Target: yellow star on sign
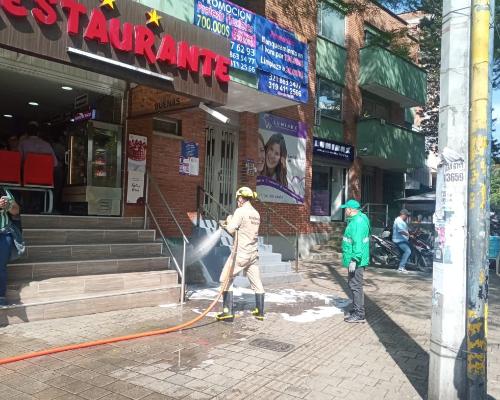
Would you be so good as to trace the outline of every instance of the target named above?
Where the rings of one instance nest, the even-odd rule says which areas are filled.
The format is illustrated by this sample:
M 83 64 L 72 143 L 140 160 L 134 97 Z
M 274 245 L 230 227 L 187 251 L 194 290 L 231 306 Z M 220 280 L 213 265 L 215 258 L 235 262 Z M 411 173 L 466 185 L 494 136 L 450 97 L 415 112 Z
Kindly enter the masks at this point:
M 146 12 L 146 16 L 148 19 L 147 23 L 148 25 L 151 24 L 158 26 L 160 26 L 160 19 L 162 18 L 157 12 L 154 8 L 150 12 Z
M 109 7 L 110 9 L 114 9 L 114 4 L 115 0 L 102 0 L 100 5 L 99 6 L 100 8 L 105 7 Z

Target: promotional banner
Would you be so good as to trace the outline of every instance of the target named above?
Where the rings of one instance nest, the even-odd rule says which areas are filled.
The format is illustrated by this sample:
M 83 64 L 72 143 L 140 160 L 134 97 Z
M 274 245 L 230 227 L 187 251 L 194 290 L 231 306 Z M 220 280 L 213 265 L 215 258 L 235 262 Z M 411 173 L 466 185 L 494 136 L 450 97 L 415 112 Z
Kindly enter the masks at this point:
M 127 157 L 127 169 L 128 173 L 127 186 L 127 203 L 136 204 L 142 204 L 144 197 L 144 182 L 146 170 L 147 138 L 147 137 L 140 135 L 128 134 Z
M 303 204 L 305 192 L 306 145 L 307 135 L 307 125 L 302 122 L 268 114 L 260 113 L 259 118 L 258 157 L 256 162 L 257 176 L 257 191 L 260 201 L 293 204 Z
M 257 65 L 257 69 L 303 84 L 307 84 L 308 80 L 308 58 L 307 54 L 308 48 L 307 44 L 298 40 L 294 33 L 288 31 L 280 27 L 276 24 L 260 16 L 256 16 L 255 22 L 257 38 L 257 47 L 256 51 Z
M 197 143 L 188 141 L 181 141 L 181 153 L 179 167 L 179 171 L 181 175 L 195 176 L 199 176 L 199 146 Z
M 299 82 L 285 78 L 259 70 L 258 73 L 258 89 L 263 92 L 291 99 L 292 100 L 306 103 L 308 100 L 308 90 L 306 85 L 303 85 Z
M 256 73 L 256 63 L 255 52 L 256 46 L 255 23 L 255 14 L 245 9 L 227 1 L 219 0 L 195 0 L 195 7 L 194 24 L 199 27 L 231 39 L 231 47 L 230 58 L 232 67 L 238 69 L 252 73 Z

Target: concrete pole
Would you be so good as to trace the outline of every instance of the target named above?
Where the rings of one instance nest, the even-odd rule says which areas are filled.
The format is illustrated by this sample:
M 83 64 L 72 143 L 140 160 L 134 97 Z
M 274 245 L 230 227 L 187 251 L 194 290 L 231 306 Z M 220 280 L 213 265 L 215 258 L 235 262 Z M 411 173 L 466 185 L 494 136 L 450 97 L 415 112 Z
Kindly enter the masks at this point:
M 443 0 L 443 17 L 441 62 L 439 132 L 439 151 L 441 160 L 437 170 L 436 209 L 434 220 L 436 230 L 435 253 L 433 277 L 431 332 L 428 400 L 441 400 L 464 399 L 466 394 L 465 324 L 467 224 L 467 172 L 469 113 L 470 23 L 471 0 Z
M 487 329 L 488 307 L 488 279 L 489 267 L 487 258 L 489 233 L 489 181 L 491 129 L 489 124 L 491 111 L 490 102 L 491 85 L 490 76 L 492 15 L 495 0 L 473 0 L 471 32 L 471 63 L 469 153 L 468 210 L 468 235 L 469 239 L 467 267 L 467 387 L 469 400 L 487 400 Z

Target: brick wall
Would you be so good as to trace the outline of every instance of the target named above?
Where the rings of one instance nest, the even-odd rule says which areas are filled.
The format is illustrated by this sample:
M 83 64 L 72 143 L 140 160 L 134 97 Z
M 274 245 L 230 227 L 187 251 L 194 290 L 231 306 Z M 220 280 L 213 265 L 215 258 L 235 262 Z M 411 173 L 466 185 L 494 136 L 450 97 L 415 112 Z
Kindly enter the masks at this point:
M 198 186 L 203 186 L 204 176 L 206 114 L 202 110 L 193 109 L 168 114 L 168 118 L 181 120 L 182 128 L 182 137 L 178 138 L 153 135 L 152 116 L 138 118 L 134 116 L 150 112 L 158 98 L 158 91 L 145 87 L 138 87 L 132 90 L 130 110 L 130 117 L 127 123 L 127 133 L 144 135 L 148 137 L 147 165 L 165 198 L 186 235 L 191 235 L 192 225 L 189 216 L 197 211 L 196 194 Z M 199 144 L 200 167 L 199 176 L 184 176 L 179 174 L 179 160 L 181 149 L 181 140 L 194 141 Z M 159 218 L 162 228 L 167 236 L 180 236 L 172 219 L 161 204 L 159 197 L 154 190 L 150 190 L 151 202 L 155 212 Z M 144 212 L 144 206 L 125 204 L 125 216 L 142 216 Z
M 152 135 L 152 126 L 151 117 L 134 119 L 134 115 L 146 113 L 150 110 L 154 112 L 154 103 L 160 92 L 148 88 L 138 87 L 132 91 L 130 113 L 132 117 L 128 123 L 128 133 L 145 134 L 149 139 L 148 164 L 187 235 L 192 230 L 188 215 L 196 211 L 196 188 L 203 185 L 204 178 L 205 136 L 206 116 L 202 111 L 190 110 L 169 115 L 173 118 L 181 119 L 183 139 L 197 141 L 200 146 L 200 175 L 196 177 L 186 177 L 178 174 L 178 161 L 180 153 L 180 140 Z M 306 122 L 308 126 L 308 138 L 306 152 L 305 201 L 303 205 L 292 205 L 273 203 L 267 203 L 281 215 L 299 228 L 302 234 L 331 231 L 330 224 L 310 223 L 312 164 L 312 143 L 315 105 L 317 0 L 297 0 L 293 2 L 286 2 L 278 0 L 263 0 L 248 2 L 242 0 L 236 2 L 276 22 L 281 26 L 296 33 L 299 38 L 309 43 L 309 103 L 273 111 L 275 115 Z M 358 86 L 359 68 L 359 52 L 364 43 L 364 21 L 368 22 L 381 30 L 389 31 L 404 28 L 404 24 L 394 16 L 372 5 L 365 14 L 351 14 L 346 17 L 346 38 L 347 58 L 345 74 L 346 78 L 343 100 L 344 141 L 356 145 L 356 129 L 362 106 L 361 92 Z M 245 163 L 247 159 L 257 160 L 256 148 L 258 131 L 258 115 L 245 112 L 240 114 L 238 177 L 237 187 L 244 185 L 256 189 L 256 176 L 247 173 Z M 362 162 L 357 158 L 349 171 L 349 196 L 359 199 L 361 195 Z M 278 218 L 271 217 L 272 224 L 285 234 L 294 234 L 293 230 Z M 124 215 L 142 215 L 143 207 L 126 205 Z M 405 120 L 402 108 L 393 107 L 391 112 L 396 120 Z M 164 224 L 169 234 L 176 234 L 171 224 L 165 220 Z M 257 203 L 257 208 L 261 211 L 264 221 L 266 213 L 263 207 Z M 377 191 L 377 198 L 381 197 L 381 191 Z M 377 183 L 383 183 L 380 175 Z

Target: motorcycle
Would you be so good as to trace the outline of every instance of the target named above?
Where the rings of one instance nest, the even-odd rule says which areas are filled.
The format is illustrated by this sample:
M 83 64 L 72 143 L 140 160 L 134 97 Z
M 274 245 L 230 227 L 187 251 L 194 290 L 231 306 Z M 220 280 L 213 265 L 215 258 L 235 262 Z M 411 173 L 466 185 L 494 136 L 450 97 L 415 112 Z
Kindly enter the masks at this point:
M 398 268 L 402 253 L 398 246 L 390 239 L 391 233 L 387 227 L 380 236 L 371 234 L 371 263 L 376 266 L 390 268 Z M 417 270 L 427 272 L 432 268 L 433 258 L 433 251 L 430 245 L 418 234 L 411 234 L 409 242 L 412 253 L 407 263 L 406 268 L 410 270 Z

